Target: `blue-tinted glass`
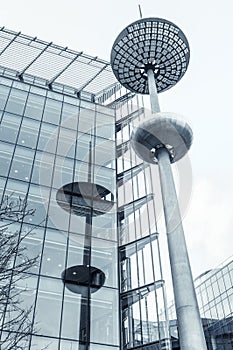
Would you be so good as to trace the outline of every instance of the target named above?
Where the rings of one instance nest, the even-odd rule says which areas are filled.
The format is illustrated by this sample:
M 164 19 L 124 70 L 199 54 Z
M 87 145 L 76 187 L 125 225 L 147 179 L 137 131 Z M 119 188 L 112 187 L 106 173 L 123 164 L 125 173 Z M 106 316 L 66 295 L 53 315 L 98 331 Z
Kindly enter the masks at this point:
M 78 129 L 77 128 L 79 111 L 79 108 L 76 106 L 64 103 L 62 109 L 61 121 L 61 125 L 62 127 L 74 130 Z
M 80 110 L 79 119 L 78 130 L 81 132 L 93 134 L 94 133 L 95 119 L 95 111 L 90 109 L 82 109 Z
M 29 181 L 30 180 L 32 164 L 34 155 L 34 151 L 18 146 L 17 146 L 15 150 L 14 157 L 12 161 L 11 168 L 9 176 L 13 178 L 25 181 Z
M 37 262 L 26 271 L 34 274 L 38 272 L 40 264 L 41 257 L 43 245 L 44 235 L 44 228 L 38 227 L 34 227 L 31 225 L 23 224 L 21 234 L 24 235 L 25 233 L 25 238 L 21 241 L 20 246 L 21 247 L 26 250 L 24 252 L 26 256 L 30 259 L 37 257 Z
M 111 168 L 114 168 L 115 166 L 116 153 L 115 152 L 115 143 L 111 141 L 101 138 L 96 138 L 95 141 L 95 156 L 94 160 L 95 164 L 99 164 L 99 165 Z
M 1 175 L 4 176 L 8 176 L 8 173 L 12 157 L 13 151 L 14 151 L 14 147 L 13 145 L 1 142 L 0 143 L 0 157 L 1 171 Z
M 56 156 L 53 178 L 53 182 L 52 186 L 55 188 L 59 189 L 64 186 L 64 185 L 72 182 L 73 180 L 73 176 L 74 160 L 69 158 Z
M 52 198 L 49 204 L 48 221 L 48 225 L 49 227 L 64 231 L 68 231 L 69 225 L 70 214 L 59 206 L 56 200 L 56 195 L 57 191 L 55 188 L 52 192 L 51 198 Z
M 13 88 L 19 89 L 25 91 L 29 91 L 30 86 L 28 84 L 18 81 L 14 81 L 12 85 Z
M 103 287 L 97 292 L 92 294 L 91 303 L 91 342 L 107 344 L 119 345 L 119 338 L 118 334 L 119 330 L 118 323 L 118 294 L 117 290 L 112 289 Z
M 62 323 L 62 330 L 61 334 L 63 338 L 78 339 L 79 339 L 80 313 L 81 295 L 70 292 L 66 287 L 65 291 L 63 308 Z
M 23 118 L 20 131 L 18 140 L 18 144 L 19 144 L 22 146 L 28 147 L 34 149 L 36 146 L 38 137 L 38 133 L 40 125 L 40 123 L 34 120 L 27 118 Z
M 45 226 L 43 225 L 45 225 L 47 215 L 46 214 L 48 204 L 49 196 L 49 189 L 45 187 L 31 184 L 29 190 L 27 201 L 28 201 L 28 209 L 34 209 L 35 211 L 35 215 L 34 213 L 33 217 L 25 218 L 25 220 L 24 221 L 32 224 Z
M 57 153 L 59 156 L 63 156 L 72 158 L 74 157 L 76 138 L 76 132 L 72 130 L 69 130 L 64 128 L 60 128 L 59 136 L 58 140 Z
M 2 85 L 0 85 L 0 109 L 3 110 L 6 104 L 6 103 L 10 89 L 9 87 Z
M 54 279 L 50 278 L 42 277 L 41 276 L 39 286 L 39 291 L 36 304 L 36 311 L 35 322 L 38 327 L 38 334 L 42 334 L 45 335 L 58 337 L 59 333 L 59 328 L 61 311 L 61 307 L 63 288 L 63 284 L 61 280 Z
M 114 140 L 115 138 L 115 119 L 105 114 L 97 113 L 96 116 L 96 136 L 105 138 L 110 140 Z
M 42 262 L 41 270 L 41 274 L 54 277 L 61 277 L 61 273 L 65 268 L 65 263 L 67 239 L 67 235 L 65 235 L 59 231 L 55 231 L 49 230 L 51 231 L 47 232 L 44 246 Z
M 58 129 L 57 127 L 50 124 L 44 123 L 43 123 L 41 127 L 39 138 L 38 147 L 38 149 L 46 152 L 53 153 L 55 152 L 57 144 L 57 139 Z
M 36 336 L 33 336 L 32 339 L 31 346 L 30 348 L 34 350 L 41 350 L 45 349 L 54 350 L 58 350 L 58 340 L 53 338 Z
M 79 161 L 76 161 L 75 164 L 75 174 L 74 181 L 87 181 L 88 179 L 88 163 L 83 162 Z M 90 171 L 93 172 L 93 169 Z
M 3 141 L 15 143 L 17 137 L 21 121 L 22 118 L 18 116 L 12 115 L 8 113 L 4 113 L 0 127 L 0 139 Z
M 110 196 L 105 199 L 109 200 L 113 200 L 114 202 L 115 198 L 116 182 L 115 172 L 113 169 L 107 168 L 100 166 L 95 166 L 94 169 L 94 183 L 101 185 L 109 190 L 113 194 L 114 198 L 111 198 Z
M 49 122 L 49 123 L 57 125 L 59 124 L 61 111 L 62 104 L 61 102 L 49 99 L 47 99 L 46 102 L 43 115 L 43 121 Z
M 89 153 L 91 150 L 92 162 L 93 164 L 94 162 L 94 143 L 93 138 L 91 135 L 82 133 L 78 133 L 77 141 L 76 158 L 77 159 L 86 162 L 90 161 L 89 160 Z
M 33 119 L 41 120 L 44 106 L 45 98 L 41 96 L 37 95 L 30 93 L 32 94 L 29 94 L 25 111 L 25 115 Z
M 6 111 L 10 112 L 15 114 L 22 115 L 25 107 L 26 100 L 28 93 L 24 91 L 16 89 L 12 89 L 9 96 L 6 107 Z
M 51 185 L 51 182 L 53 170 L 53 164 L 55 156 L 51 154 L 45 152 L 41 152 L 37 151 L 33 165 L 32 178 L 32 182 L 40 185 L 49 186 Z

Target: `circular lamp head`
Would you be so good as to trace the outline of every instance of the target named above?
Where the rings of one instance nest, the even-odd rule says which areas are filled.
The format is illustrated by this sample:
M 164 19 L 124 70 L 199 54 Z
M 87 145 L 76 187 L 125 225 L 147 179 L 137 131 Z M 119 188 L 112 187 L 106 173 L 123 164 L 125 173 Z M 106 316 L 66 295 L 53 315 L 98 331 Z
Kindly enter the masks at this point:
M 164 91 L 175 85 L 182 77 L 186 71 L 189 63 L 190 51 L 188 42 L 183 32 L 174 24 L 164 19 L 156 18 L 145 18 L 137 21 L 126 27 L 118 36 L 113 45 L 111 53 L 111 63 L 113 71 L 118 81 L 126 88 L 134 92 L 142 94 L 149 94 L 147 80 L 147 71 L 150 67 L 154 72 L 158 92 Z

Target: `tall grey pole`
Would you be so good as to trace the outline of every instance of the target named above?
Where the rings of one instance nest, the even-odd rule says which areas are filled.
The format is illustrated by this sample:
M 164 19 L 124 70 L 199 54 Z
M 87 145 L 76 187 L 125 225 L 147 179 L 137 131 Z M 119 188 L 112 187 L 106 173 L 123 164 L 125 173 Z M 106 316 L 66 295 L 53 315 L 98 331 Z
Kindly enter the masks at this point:
M 166 148 L 160 148 L 156 154 L 158 162 L 161 188 L 166 226 L 168 246 L 171 269 L 173 284 L 175 303 L 178 325 L 180 345 L 182 350 L 207 350 L 205 339 L 200 316 L 192 275 L 185 239 L 176 191 L 170 161 L 170 156 Z M 159 111 L 159 106 L 155 80 L 153 70 L 149 69 L 147 73 L 148 77 L 148 84 L 151 102 L 152 112 L 155 113 Z
M 155 80 L 154 73 L 152 69 L 148 69 L 146 73 L 147 73 L 148 83 L 148 90 L 149 88 L 150 97 L 151 109 L 152 113 L 156 113 L 160 112 L 160 108 L 157 91 Z

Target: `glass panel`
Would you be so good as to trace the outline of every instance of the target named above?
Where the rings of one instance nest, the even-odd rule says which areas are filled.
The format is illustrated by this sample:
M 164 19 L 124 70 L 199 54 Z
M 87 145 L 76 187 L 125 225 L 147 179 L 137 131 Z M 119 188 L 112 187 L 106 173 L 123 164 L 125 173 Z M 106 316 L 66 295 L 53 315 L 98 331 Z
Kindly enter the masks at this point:
M 95 110 L 85 109 L 81 109 L 80 112 L 79 117 L 79 121 L 78 130 L 81 132 L 94 134 L 95 116 Z M 93 108 L 95 108 L 95 106 L 93 103 Z
M 3 110 L 5 106 L 8 96 L 10 89 L 9 87 L 2 85 L 0 85 L 0 109 Z
M 29 119 L 27 118 L 23 118 L 19 135 L 18 141 L 17 143 L 23 146 L 29 147 L 33 149 L 36 147 L 38 137 L 38 133 L 40 125 L 40 123 L 34 120 Z
M 87 181 L 88 179 L 88 164 L 84 162 L 78 161 L 76 161 L 75 164 L 75 174 L 74 181 Z
M 89 161 L 90 142 L 92 142 L 91 145 L 92 146 L 91 148 L 92 164 L 94 161 L 93 156 L 94 158 L 94 154 L 93 150 L 94 150 L 93 138 L 91 135 L 87 134 L 78 133 L 77 140 L 76 158 L 79 160 L 87 162 Z
M 96 267 L 100 269 L 104 272 L 105 276 L 105 281 L 104 286 L 113 287 L 117 288 L 117 270 L 118 272 L 117 263 L 117 247 L 116 243 L 94 238 L 92 238 L 91 264 L 91 265 Z
M 0 138 L 3 142 L 4 141 L 15 143 L 18 133 L 20 126 L 21 120 L 22 118 L 18 116 L 16 116 L 6 113 L 4 113 L 0 128 Z
M 13 89 L 12 88 L 6 107 L 6 111 L 16 114 L 22 115 L 25 107 L 25 104 L 28 93 L 21 90 Z
M 67 235 L 62 233 L 57 230 L 49 230 L 46 235 L 46 238 L 44 246 L 41 273 L 43 275 L 51 276 L 60 278 L 62 272 L 65 268 L 65 263 L 67 239 Z
M 79 337 L 80 317 L 80 313 L 81 295 L 70 292 L 67 288 L 65 290 L 63 307 L 62 324 L 62 329 L 61 336 L 65 338 L 78 339 Z
M 49 99 L 47 99 L 46 102 L 44 111 L 43 116 L 43 121 L 44 121 L 57 125 L 59 124 L 61 111 L 62 104 L 61 102 Z
M 60 230 L 64 231 L 68 231 L 70 215 L 69 212 L 67 212 L 60 207 L 57 203 L 56 198 L 56 191 L 55 189 L 52 193 L 52 200 L 50 201 L 48 217 L 48 226 Z
M 18 179 L 25 181 L 29 181 L 31 174 L 32 163 L 34 155 L 34 151 L 18 146 L 17 146 L 15 150 L 15 152 L 11 167 L 10 174 L 9 176 L 13 178 Z
M 31 259 L 38 257 L 37 263 L 28 270 L 27 271 L 35 274 L 39 272 L 40 259 L 42 252 L 43 243 L 44 239 L 44 228 L 36 227 L 30 225 L 24 224 L 21 230 L 21 234 L 27 233 L 25 234 L 27 234 L 25 238 L 22 241 L 20 245 L 22 247 L 25 249 L 25 253 L 28 258 Z
M 54 168 L 53 181 L 53 187 L 59 189 L 66 184 L 71 183 L 73 178 L 74 164 L 74 160 L 68 158 L 62 157 L 57 156 L 56 159 Z
M 58 337 L 59 331 L 60 320 L 61 310 L 61 304 L 63 289 L 63 284 L 61 280 L 54 279 L 43 277 L 40 278 L 38 297 L 36 305 L 35 322 L 38 326 L 38 334 L 41 334 L 45 335 Z
M 113 287 L 117 288 L 117 247 L 116 243 L 103 240 L 92 237 L 91 244 L 91 265 L 102 270 L 105 275 L 105 281 L 104 286 Z M 83 264 L 84 246 L 84 235 L 74 234 L 69 234 L 69 242 L 68 255 L 67 266 L 81 265 Z
M 90 350 L 115 350 L 119 349 L 119 347 L 113 346 L 105 346 L 101 344 L 92 344 L 91 342 L 90 346 Z
M 115 241 L 116 239 L 117 232 L 116 225 L 116 213 L 105 213 L 107 214 L 97 216 L 93 218 L 92 232 L 93 236 L 108 240 L 112 240 Z M 114 206 L 113 209 L 111 210 L 114 210 Z
M 49 197 L 49 189 L 45 187 L 35 185 L 31 184 L 29 189 L 28 198 L 28 209 L 35 209 L 35 213 L 32 217 L 26 218 L 25 217 L 25 222 L 38 225 L 45 225 L 45 221 L 47 216 L 47 209 Z
M 115 138 L 115 119 L 105 114 L 97 113 L 96 118 L 96 136 L 102 137 L 110 140 L 114 140 Z
M 5 193 L 5 195 L 10 195 L 13 201 L 14 200 L 18 200 L 19 196 L 22 198 L 23 198 L 27 195 L 28 187 L 29 184 L 25 182 L 14 180 L 8 179 L 6 188 Z
M 63 128 L 60 128 L 58 143 L 57 152 L 58 155 L 73 158 L 74 156 L 76 139 L 76 132 L 72 130 L 68 130 Z
M 51 154 L 45 152 L 41 152 L 37 151 L 36 154 L 33 167 L 32 178 L 31 182 L 38 184 L 46 186 L 51 186 L 51 181 L 53 170 L 53 165 L 55 156 Z
M 115 198 L 116 184 L 116 174 L 114 170 L 100 166 L 95 166 L 94 171 L 94 183 L 97 184 L 101 185 L 109 190 L 113 194 L 113 198 L 110 197 L 105 199 L 109 200 L 113 200 L 113 202 Z
M 21 324 L 21 322 L 24 321 L 25 327 L 30 326 L 33 315 L 33 306 L 35 299 L 36 293 L 35 293 L 37 282 L 37 277 L 31 276 L 30 275 L 21 273 L 19 274 L 15 273 L 12 277 L 11 283 L 13 283 L 13 288 L 11 284 L 10 295 L 12 302 L 8 304 L 4 316 L 4 323 L 3 328 L 6 330 L 15 331 L 17 332 L 25 328 Z M 6 295 L 2 300 L 3 302 L 7 300 Z M 2 306 L 1 311 L 5 309 Z M 8 348 L 4 346 L 4 350 Z M 27 317 L 25 316 L 27 312 Z M 2 320 L 2 314 L 1 317 Z
M 14 146 L 10 144 L 5 144 L 7 143 L 0 142 L 0 157 L 1 171 L 1 175 L 4 176 L 8 176 L 8 173 L 14 149 Z
M 78 120 L 79 108 L 76 106 L 71 105 L 69 104 L 65 104 L 65 103 L 63 104 L 61 120 L 61 125 L 62 127 L 74 130 L 78 129 L 77 128 Z
M 37 336 L 33 336 L 32 338 L 31 349 L 36 350 L 41 350 L 45 349 L 54 350 L 58 350 L 58 340 L 56 339 L 51 338 L 47 337 L 45 338 Z M 67 350 L 69 350 L 68 348 Z
M 25 116 L 27 116 L 33 119 L 41 120 L 42 116 L 45 99 L 44 97 L 30 93 L 28 98 L 26 107 L 25 112 Z
M 115 168 L 115 160 L 116 156 L 115 151 L 115 144 L 114 142 L 98 138 L 96 138 L 95 149 L 95 156 L 94 160 L 95 164 L 98 164 L 107 167 L 111 168 Z
M 112 344 L 119 345 L 119 331 L 118 318 L 119 320 L 118 311 L 118 291 L 108 288 L 102 287 L 101 289 L 92 295 L 91 304 L 91 342 L 108 344 Z
M 42 123 L 39 139 L 38 145 L 38 149 L 43 151 L 51 153 L 55 153 L 56 148 L 57 144 L 57 137 L 58 129 L 57 127 L 46 123 Z
M 73 350 L 73 349 L 75 350 L 79 348 L 79 343 L 74 341 L 65 340 L 61 340 L 60 345 L 60 346 L 59 350 Z M 74 338 L 73 336 L 69 338 Z

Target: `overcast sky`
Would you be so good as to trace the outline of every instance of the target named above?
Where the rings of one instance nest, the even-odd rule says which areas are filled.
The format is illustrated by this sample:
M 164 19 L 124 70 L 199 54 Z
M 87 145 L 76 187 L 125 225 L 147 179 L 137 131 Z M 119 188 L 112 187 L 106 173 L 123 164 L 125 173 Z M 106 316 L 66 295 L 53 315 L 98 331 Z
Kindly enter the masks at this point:
M 170 90 L 160 95 L 161 110 L 181 114 L 190 124 L 194 133 L 194 142 L 189 154 L 193 172 L 192 195 L 184 220 L 185 231 L 194 277 L 206 270 L 216 266 L 233 254 L 233 221 L 232 217 L 233 181 L 232 147 L 233 139 L 232 103 L 233 99 L 232 93 L 233 73 L 232 67 L 233 51 L 233 41 L 232 0 L 197 0 L 193 1 L 181 0 L 163 0 L 159 1 L 141 0 L 142 13 L 144 17 L 160 17 L 170 20 L 180 27 L 185 34 L 189 42 L 191 50 L 191 58 L 189 67 L 185 75 L 177 85 Z M 112 45 L 116 37 L 125 26 L 139 18 L 138 1 L 134 0 L 101 0 L 97 1 L 69 0 L 42 0 L 38 1 L 24 0 L 1 1 L 0 20 L 1 26 L 49 41 L 108 60 Z

